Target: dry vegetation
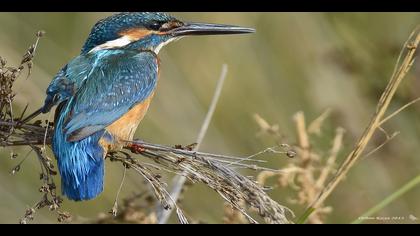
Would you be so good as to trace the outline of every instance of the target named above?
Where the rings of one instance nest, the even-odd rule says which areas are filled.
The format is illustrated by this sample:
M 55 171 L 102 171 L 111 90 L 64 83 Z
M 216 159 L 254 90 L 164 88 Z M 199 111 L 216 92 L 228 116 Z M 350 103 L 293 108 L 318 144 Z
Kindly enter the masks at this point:
M 127 143 L 126 151 L 109 153 L 108 158 L 111 162 L 117 162 L 122 163 L 123 167 L 135 171 L 151 185 L 152 192 L 165 210 L 175 208 L 180 223 L 188 223 L 188 219 L 178 205 L 177 200 L 172 197 L 166 189 L 166 185 L 162 180 L 158 172 L 163 170 L 183 176 L 191 182 L 195 183 L 199 182 L 204 184 L 216 191 L 227 202 L 235 209 L 239 210 L 252 223 L 259 223 L 247 213 L 247 207 L 251 207 L 268 223 L 289 223 L 288 216 L 294 216 L 291 211 L 270 198 L 262 188 L 254 181 L 238 173 L 236 169 L 269 170 L 255 164 L 259 161 L 254 159 L 257 155 L 247 158 L 212 154 L 199 152 L 192 150 L 196 144 L 186 146 L 178 145 L 170 147 L 138 141 Z M 51 160 L 47 155 L 46 148 L 50 143 L 53 124 L 47 121 L 44 125 L 40 120 L 31 125 L 18 123 L 24 116 L 15 117 L 13 110 L 13 83 L 19 76 L 25 65 L 30 68 L 36 47 L 43 33 L 38 33 L 36 42 L 28 51 L 18 68 L 6 67 L 4 62 L 1 80 L 2 86 L 8 89 L 2 89 L 1 140 L 2 146 L 29 146 L 38 158 L 41 164 L 41 177 L 43 184 L 39 191 L 44 194 L 41 200 L 33 207 L 29 208 L 20 222 L 25 223 L 33 219 L 36 210 L 46 207 L 58 213 L 58 220 L 62 222 L 70 219 L 70 214 L 58 211 L 64 199 L 57 195 L 53 176 L 57 174 Z M 124 207 L 120 215 L 117 202 L 111 212 L 116 218 L 127 212 Z M 150 159 L 150 162 L 141 161 L 135 157 L 136 154 Z M 14 170 L 14 173 L 19 172 L 21 162 Z M 141 145 L 141 150 L 133 148 Z M 209 120 L 204 122 L 208 127 Z M 243 202 L 247 204 L 239 204 Z
M 298 112 L 294 117 L 295 126 L 298 139 L 297 144 L 293 149 L 298 153 L 295 159 L 283 168 L 281 173 L 275 173 L 268 171 L 263 171 L 258 175 L 257 182 L 264 186 L 269 178 L 276 178 L 279 187 L 289 187 L 296 191 L 296 197 L 288 200 L 292 204 L 296 204 L 306 206 L 312 203 L 316 199 L 317 195 L 325 186 L 326 182 L 336 170 L 338 155 L 342 149 L 343 145 L 344 129 L 340 127 L 336 128 L 335 137 L 332 141 L 331 147 L 327 156 L 323 156 L 320 150 L 312 148 L 310 139 L 314 135 L 318 136 L 322 135 L 322 125 L 330 113 L 330 109 L 323 113 L 323 114 L 313 121 L 308 126 L 303 112 Z M 271 125 L 261 117 L 255 114 L 254 118 L 261 128 L 261 133 L 271 136 L 277 143 L 281 143 L 281 135 L 278 129 L 278 125 Z M 309 223 L 325 223 L 324 216 L 332 211 L 332 207 L 321 205 L 318 210 L 311 215 L 308 219 Z
M 324 202 L 360 158 L 376 151 L 392 139 L 396 134 L 388 135 L 380 126 L 404 109 L 418 101 L 418 98 L 386 117 L 387 110 L 398 87 L 413 64 L 417 48 L 420 42 L 420 35 L 418 27 L 410 37 L 402 51 L 394 73 L 378 104 L 377 109 L 365 131 L 351 152 L 345 158 L 343 163 L 339 164 L 339 156 L 343 148 L 344 128 L 337 127 L 329 149 L 326 155 L 312 146 L 311 137 L 323 136 L 322 127 L 332 111 L 328 110 L 308 124 L 303 112 L 298 112 L 294 117 L 297 139 L 292 146 L 285 144 L 278 125 L 272 125 L 259 115 L 253 116 L 261 129 L 260 135 L 269 135 L 277 145 L 247 157 L 238 157 L 212 154 L 196 151 L 196 144 L 184 146 L 178 145 L 171 147 L 139 141 L 128 144 L 125 150 L 109 154 L 108 160 L 122 164 L 125 173 L 132 170 L 142 176 L 151 187 L 149 192 L 136 194 L 132 197 L 120 200 L 123 204 L 119 204 L 118 193 L 114 205 L 109 213 L 102 214 L 90 223 L 163 223 L 159 219 L 161 212 L 155 207 L 158 202 L 164 209 L 175 209 L 180 223 L 200 223 L 196 220 L 187 217 L 181 209 L 182 199 L 181 191 L 185 188 L 184 183 L 202 183 L 217 192 L 225 201 L 223 223 L 259 223 L 254 214 L 258 215 L 267 223 L 292 223 L 293 213 L 288 208 L 281 205 L 268 196 L 265 186 L 268 179 L 275 179 L 278 187 L 289 187 L 295 191 L 295 197 L 289 203 L 308 207 L 306 212 L 293 222 L 325 223 L 325 217 L 333 210 L 332 206 L 327 206 Z M 28 210 L 20 222 L 25 223 L 33 219 L 36 210 L 46 207 L 57 214 L 58 221 L 63 222 L 71 221 L 70 214 L 60 210 L 63 199 L 57 194 L 54 179 L 56 172 L 52 159 L 47 156 L 46 149 L 50 143 L 52 123 L 38 121 L 32 124 L 19 124 L 24 114 L 15 115 L 13 111 L 13 84 L 20 76 L 25 66 L 30 70 L 33 58 L 39 39 L 44 33 L 38 33 L 36 42 L 28 51 L 18 67 L 8 67 L 4 59 L 0 59 L 0 142 L 2 146 L 28 146 L 32 150 L 27 155 L 34 152 L 39 160 L 41 169 L 40 177 L 42 184 L 40 190 L 43 198 Z M 262 167 L 263 161 L 257 157 L 268 153 L 282 154 L 291 158 L 289 164 L 280 171 Z M 162 171 L 173 173 L 184 178 L 178 186 L 179 190 L 176 195 L 167 191 L 167 186 L 160 175 Z M 379 130 L 387 134 L 385 142 L 370 152 L 366 152 L 367 146 L 372 137 Z M 259 172 L 255 181 L 239 173 L 240 169 L 250 169 Z M 204 135 L 210 121 L 212 111 L 203 125 Z M 12 170 L 12 174 L 19 173 L 21 162 Z M 133 144 L 142 146 L 144 150 L 133 150 Z M 210 110 L 214 110 L 217 99 L 214 99 Z M 123 187 L 124 181 L 123 177 L 119 193 Z M 137 158 L 139 156 L 145 157 L 147 161 Z M 215 98 L 221 93 L 216 91 Z M 202 138 L 196 142 L 201 143 Z

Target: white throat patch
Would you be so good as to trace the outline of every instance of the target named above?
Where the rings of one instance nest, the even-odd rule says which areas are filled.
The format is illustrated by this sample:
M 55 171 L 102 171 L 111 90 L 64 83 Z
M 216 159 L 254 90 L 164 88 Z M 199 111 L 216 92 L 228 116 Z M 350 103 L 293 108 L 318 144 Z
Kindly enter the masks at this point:
M 165 46 L 170 43 L 178 40 L 180 38 L 172 38 L 164 42 L 157 46 L 154 50 L 155 54 L 159 54 L 160 50 Z

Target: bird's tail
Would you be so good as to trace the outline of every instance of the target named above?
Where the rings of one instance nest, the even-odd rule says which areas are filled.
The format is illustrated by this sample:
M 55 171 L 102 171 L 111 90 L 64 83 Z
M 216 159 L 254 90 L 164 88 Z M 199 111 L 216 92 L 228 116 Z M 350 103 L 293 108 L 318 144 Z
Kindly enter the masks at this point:
M 99 144 L 99 140 L 102 135 L 101 131 L 82 140 L 74 142 L 67 142 L 64 134 L 62 131 L 63 122 L 67 109 L 65 104 L 61 104 L 65 106 L 58 107 L 55 122 L 55 128 L 52 145 L 54 154 L 57 159 L 59 171 L 61 176 L 62 193 L 70 199 L 76 201 L 89 200 L 94 198 L 100 194 L 103 190 L 104 168 L 104 150 Z

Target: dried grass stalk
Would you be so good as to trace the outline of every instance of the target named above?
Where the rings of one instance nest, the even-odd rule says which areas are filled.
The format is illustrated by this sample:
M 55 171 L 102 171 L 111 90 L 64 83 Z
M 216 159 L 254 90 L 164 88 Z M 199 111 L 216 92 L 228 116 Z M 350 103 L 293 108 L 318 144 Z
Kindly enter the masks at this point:
M 172 205 L 167 192 L 163 190 L 163 186 L 152 177 L 143 172 L 147 172 L 151 173 L 153 168 L 157 170 L 166 170 L 184 176 L 190 181 L 194 183 L 202 183 L 213 189 L 236 209 L 243 213 L 251 223 L 259 223 L 248 214 L 247 215 L 246 208 L 239 202 L 244 202 L 250 207 L 257 210 L 258 214 L 264 218 L 267 223 L 290 223 L 286 215 L 294 216 L 288 208 L 280 205 L 269 197 L 261 187 L 254 181 L 238 173 L 234 168 L 247 168 L 257 170 L 270 170 L 268 169 L 259 167 L 254 164 L 246 164 L 251 159 L 210 154 L 178 149 L 137 141 L 134 143 L 145 147 L 145 151 L 139 154 L 148 158 L 159 165 L 151 165 L 147 168 L 137 160 L 132 158 L 128 155 L 112 155 L 112 160 L 117 160 L 138 171 L 141 167 L 142 175 L 146 175 L 150 182 L 157 191 L 156 194 L 164 207 Z M 234 159 L 237 163 L 231 161 Z M 243 162 L 237 162 L 238 160 Z
M 332 179 L 328 183 L 318 196 L 312 203 L 304 215 L 308 215 L 322 204 L 346 175 L 348 172 L 360 158 L 364 152 L 373 135 L 388 118 L 383 118 L 399 86 L 408 73 L 414 62 L 416 53 L 420 42 L 420 26 L 418 26 L 412 33 L 402 49 L 400 56 L 396 64 L 394 72 L 388 84 L 379 101 L 375 112 L 369 124 L 360 138 L 352 152 L 348 155 Z M 394 112 L 390 117 L 395 116 Z M 401 61 L 402 56 L 404 56 L 403 60 Z

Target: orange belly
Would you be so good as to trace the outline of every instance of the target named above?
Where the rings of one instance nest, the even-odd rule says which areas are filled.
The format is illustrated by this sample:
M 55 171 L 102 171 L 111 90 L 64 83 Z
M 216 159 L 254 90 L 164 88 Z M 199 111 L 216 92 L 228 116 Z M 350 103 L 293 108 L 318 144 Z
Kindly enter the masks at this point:
M 122 148 L 123 144 L 127 141 L 131 141 L 139 124 L 144 117 L 148 109 L 153 96 L 153 93 L 151 96 L 141 103 L 135 106 L 123 116 L 106 128 L 106 131 L 113 136 L 113 143 L 108 143 L 103 138 L 100 142 L 103 147 L 107 150 L 113 150 Z

